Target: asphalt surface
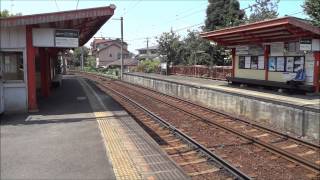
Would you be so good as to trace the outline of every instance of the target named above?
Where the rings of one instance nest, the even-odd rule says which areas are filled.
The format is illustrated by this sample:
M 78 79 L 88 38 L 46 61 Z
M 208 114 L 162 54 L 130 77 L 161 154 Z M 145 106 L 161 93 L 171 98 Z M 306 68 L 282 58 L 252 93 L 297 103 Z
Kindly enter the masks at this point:
M 76 79 L 70 77 L 63 80 L 62 87 L 55 89 L 49 98 L 39 100 L 40 112 L 31 114 L 13 115 L 4 115 L 0 116 L 1 146 L 1 151 L 0 155 L 1 163 L 0 179 L 109 179 L 115 179 L 115 176 L 107 156 L 103 140 L 100 133 L 96 119 L 90 116 L 92 111 L 87 98 L 80 84 Z

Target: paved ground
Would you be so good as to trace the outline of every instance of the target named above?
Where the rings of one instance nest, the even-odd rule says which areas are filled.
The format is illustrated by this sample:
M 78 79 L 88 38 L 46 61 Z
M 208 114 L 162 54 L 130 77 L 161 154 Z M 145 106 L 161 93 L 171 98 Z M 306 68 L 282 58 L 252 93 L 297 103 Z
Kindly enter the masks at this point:
M 112 167 L 106 156 L 106 151 L 98 127 L 96 120 L 91 114 L 92 110 L 84 92 L 79 83 L 73 79 L 64 79 L 62 88 L 57 88 L 49 99 L 43 99 L 39 101 L 40 112 L 35 114 L 21 115 L 5 115 L 1 117 L 1 179 L 115 179 Z
M 117 179 L 187 179 L 182 170 L 173 163 L 150 136 L 110 97 L 97 88 L 92 82 L 76 76 L 64 76 L 62 87 L 55 90 L 49 98 L 39 100 L 40 112 L 31 114 L 19 115 L 6 115 L 0 116 L 1 124 L 0 128 L 1 134 L 1 151 L 0 155 L 1 163 L 0 179 L 106 179 L 110 180 Z
M 260 98 L 270 100 L 277 101 L 290 104 L 301 106 L 306 106 L 318 109 L 320 109 L 320 102 L 319 100 L 320 96 L 297 95 L 291 95 L 283 93 L 279 93 L 275 91 L 265 90 L 260 89 L 256 88 L 241 88 L 238 86 L 234 86 L 228 85 L 227 81 L 222 81 L 206 79 L 190 77 L 174 75 L 167 76 L 158 74 L 148 73 L 142 73 L 136 72 L 131 74 L 133 74 L 166 80 L 180 83 L 203 87 L 214 89 L 227 92 L 246 95 Z

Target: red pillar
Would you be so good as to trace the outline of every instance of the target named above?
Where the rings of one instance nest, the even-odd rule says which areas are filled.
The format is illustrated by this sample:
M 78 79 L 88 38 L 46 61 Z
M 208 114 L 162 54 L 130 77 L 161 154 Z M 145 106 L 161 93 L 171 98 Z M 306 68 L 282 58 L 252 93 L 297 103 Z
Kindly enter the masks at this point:
M 26 43 L 27 49 L 26 47 L 27 55 L 27 77 L 28 83 L 27 81 L 28 87 L 28 108 L 29 112 L 39 111 L 38 110 L 36 95 L 36 80 L 35 61 L 35 48 L 33 47 L 32 40 L 32 26 L 27 26 L 26 29 Z
M 270 45 L 265 45 L 264 50 L 264 60 L 265 74 L 265 80 L 268 80 L 268 61 L 270 53 Z
M 320 64 L 320 51 L 316 51 L 318 52 L 314 52 L 315 61 L 314 66 L 314 80 L 315 92 L 318 93 L 319 93 L 319 88 L 320 90 L 319 84 L 319 80 Z
M 40 64 L 41 82 L 41 92 L 42 96 L 47 97 L 49 96 L 50 92 L 50 83 L 49 79 L 50 75 L 49 66 L 49 55 L 48 50 L 47 52 L 45 48 L 41 48 L 39 49 L 40 59 Z
M 231 77 L 234 78 L 235 76 L 235 60 L 236 52 L 236 48 L 232 48 L 232 73 Z

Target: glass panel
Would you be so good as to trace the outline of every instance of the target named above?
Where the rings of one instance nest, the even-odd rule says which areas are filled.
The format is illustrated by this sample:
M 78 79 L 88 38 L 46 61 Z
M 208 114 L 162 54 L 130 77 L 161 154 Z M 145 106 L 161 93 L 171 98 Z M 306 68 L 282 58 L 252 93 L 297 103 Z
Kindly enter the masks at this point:
M 252 56 L 251 59 L 251 69 L 258 69 L 258 56 Z
M 268 69 L 270 71 L 276 71 L 276 57 L 269 57 L 269 61 L 267 62 L 269 62 Z
M 277 57 L 276 70 L 277 71 L 281 72 L 285 70 L 285 62 L 284 57 Z
M 2 75 L 2 79 L 5 81 L 10 81 L 14 80 L 23 81 L 24 79 L 23 57 L 23 53 L 21 52 L 1 52 L 0 55 L 0 68 Z
M 243 56 L 239 56 L 239 69 L 244 69 L 245 67 L 245 57 Z

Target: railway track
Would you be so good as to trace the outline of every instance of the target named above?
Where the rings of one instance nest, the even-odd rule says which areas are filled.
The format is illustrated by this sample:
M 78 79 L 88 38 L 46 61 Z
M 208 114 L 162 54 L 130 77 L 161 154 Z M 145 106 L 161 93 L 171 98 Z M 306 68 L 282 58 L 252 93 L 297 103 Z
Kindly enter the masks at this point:
M 239 170 L 223 160 L 209 150 L 204 147 L 182 132 L 177 129 L 167 122 L 145 108 L 133 100 L 118 92 L 101 85 L 97 86 L 110 95 L 126 109 L 138 122 L 156 141 L 162 148 L 186 173 L 190 177 L 195 180 L 212 179 L 240 179 L 242 180 L 251 179 Z
M 284 179 L 298 179 L 296 177 L 314 179 L 319 178 L 319 146 L 301 141 L 274 131 L 269 131 L 268 129 L 239 120 L 183 100 L 175 98 L 136 86 L 117 81 L 114 82 L 101 77 L 90 75 L 91 78 L 102 85 L 108 83 L 108 87 L 115 91 L 123 93 L 139 102 L 145 107 L 186 133 L 202 143 L 201 144 L 212 151 L 227 159 L 252 177 L 260 178 L 263 177 L 268 177 L 268 173 L 274 168 L 270 167 L 264 167 L 267 163 L 260 163 L 259 160 L 269 162 L 277 167 L 277 164 L 283 165 L 279 168 Z M 251 166 L 243 162 L 257 162 L 262 165 Z M 203 132 L 206 132 L 213 135 L 209 140 Z M 194 133 L 192 128 L 202 130 Z M 291 172 L 299 170 L 298 176 Z M 226 154 L 226 152 L 233 153 L 231 156 Z M 281 177 L 276 174 L 275 178 Z M 223 142 L 223 135 L 225 140 L 227 142 Z M 255 167 L 257 171 L 252 171 Z M 235 152 L 236 148 L 239 152 Z M 251 157 L 250 161 L 250 155 L 256 157 Z M 216 142 L 211 142 L 212 139 Z M 189 124 L 192 124 L 191 128 Z M 248 151 L 241 154 L 244 151 Z

